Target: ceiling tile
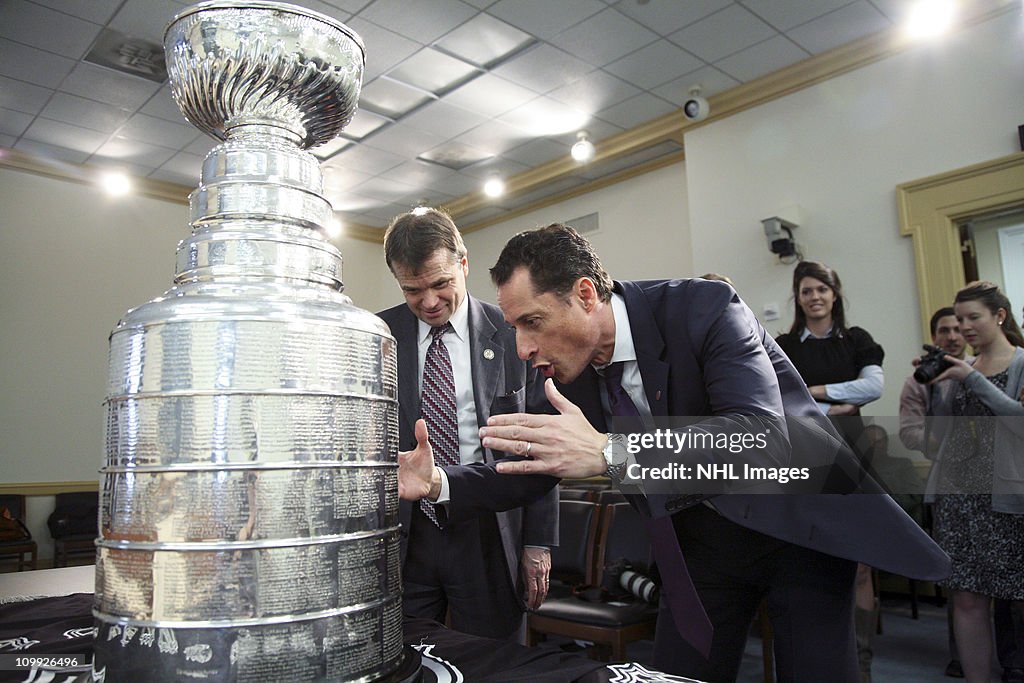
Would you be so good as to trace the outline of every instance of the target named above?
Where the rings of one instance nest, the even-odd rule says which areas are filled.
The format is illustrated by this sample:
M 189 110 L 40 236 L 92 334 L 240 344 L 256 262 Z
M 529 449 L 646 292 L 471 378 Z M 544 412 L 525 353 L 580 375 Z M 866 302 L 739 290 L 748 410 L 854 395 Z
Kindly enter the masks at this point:
M 549 0 L 501 0 L 488 8 L 489 13 L 527 32 L 544 39 L 548 39 L 604 9 L 606 5 L 598 0 L 560 0 L 556 2 Z
M 36 114 L 43 108 L 55 91 L 50 89 L 6 77 L 0 76 L 0 107 L 31 114 Z
M 92 100 L 65 93 L 59 92 L 54 95 L 41 113 L 43 117 L 80 126 L 109 134 L 114 132 L 130 118 L 131 112 Z
M 53 53 L 74 59 L 80 59 L 101 30 L 101 26 L 24 0 L 5 0 L 0 6 L 0 37 L 8 38 Z
M 488 206 L 486 207 L 457 217 L 457 223 L 464 228 L 467 226 L 509 213 L 509 210 L 503 207 L 495 206 Z
M 372 0 L 324 0 L 329 4 L 335 6 L 340 9 L 350 13 L 356 13 L 368 5 Z
M 747 8 L 779 31 L 785 31 L 814 19 L 848 4 L 851 0 L 816 0 L 812 2 L 795 2 L 791 0 L 739 0 Z
M 16 137 L 4 134 L 0 134 L 0 147 L 13 148 L 14 145 L 17 138 Z M 0 156 L 2 156 L 1 152 Z
M 563 145 L 567 151 L 578 139 L 577 134 L 581 129 L 587 132 L 591 141 L 598 145 L 600 141 L 622 132 L 624 128 L 607 122 L 601 119 L 594 117 L 587 121 L 585 125 L 580 129 L 572 131 L 559 135 L 550 136 L 551 140 Z
M 437 146 L 446 140 L 447 136 L 416 129 L 403 122 L 399 122 L 391 125 L 366 140 L 364 144 L 409 157 L 414 157 L 429 149 Z
M 481 188 L 479 179 L 453 172 L 439 183 L 433 186 L 432 189 L 436 189 L 454 196 L 461 196 L 480 191 Z
M 159 169 L 173 172 L 186 179 L 189 186 L 194 186 L 198 185 L 201 170 L 203 165 L 204 157 L 186 152 L 179 152 L 166 161 Z
M 81 152 L 92 153 L 108 139 L 109 135 L 69 124 L 41 118 L 37 118 L 24 134 L 26 138 L 51 145 L 64 146 Z
M 548 97 L 539 97 L 521 106 L 498 117 L 499 121 L 517 127 L 533 136 L 546 136 L 578 131 L 590 120 L 591 115 Z
M 477 178 L 482 181 L 491 177 L 498 177 L 506 179 L 530 169 L 530 166 L 512 160 L 507 158 L 491 158 L 461 169 L 460 173 L 468 176 Z
M 50 88 L 56 88 L 72 70 L 75 65 L 74 60 L 14 42 L 0 37 L 0 75 Z
M 690 73 L 670 82 L 652 89 L 652 93 L 680 107 L 690 97 L 689 90 L 695 86 L 701 86 L 701 96 L 709 97 L 739 85 L 738 81 L 714 67 L 707 66 Z
M 159 84 L 140 78 L 126 75 L 87 63 L 79 63 L 58 90 L 88 98 L 95 98 L 100 92 L 105 103 L 134 111 L 143 105 L 160 88 Z
M 371 178 L 360 185 L 359 193 L 369 197 L 391 202 L 402 200 L 416 194 L 417 190 L 415 186 L 400 182 L 392 178 L 390 172 L 385 176 L 378 176 Z
M 404 114 L 432 98 L 429 93 L 384 76 L 375 79 L 361 90 L 360 97 L 360 106 L 364 106 L 392 118 L 399 118 Z
M 156 169 L 150 165 L 139 163 L 135 163 L 129 160 L 123 159 L 104 158 L 93 156 L 88 162 L 89 167 L 94 169 L 122 173 L 132 178 L 142 178 L 147 177 Z
M 120 137 L 115 137 L 100 147 L 95 153 L 95 157 L 101 157 L 116 161 L 145 166 L 152 170 L 158 168 L 168 161 L 175 154 L 174 150 L 154 145 L 138 140 L 131 140 Z
M 443 99 L 447 103 L 482 113 L 487 116 L 495 117 L 522 105 L 537 97 L 538 93 L 492 74 L 483 74 L 445 95 Z
M 342 7 L 339 7 L 339 2 L 328 2 L 321 0 L 301 0 L 301 2 L 293 2 L 289 4 L 297 4 L 306 8 L 325 15 L 340 22 L 344 23 L 352 16 L 353 12 Z
M 486 13 L 480 13 L 439 40 L 435 45 L 447 52 L 482 67 L 487 66 L 524 47 L 534 39 L 530 35 Z
M 541 94 L 567 84 L 593 71 L 593 66 L 547 44 L 541 44 L 518 55 L 494 69 L 491 73 L 531 89 Z
M 618 59 L 658 39 L 658 35 L 615 10 L 608 8 L 559 34 L 552 41 L 562 49 L 596 66 L 602 66 Z
M 598 117 L 626 129 L 632 128 L 678 109 L 670 103 L 648 93 L 641 94 L 597 113 Z
M 419 188 L 429 187 L 440 182 L 451 174 L 451 170 L 439 165 L 414 159 L 391 169 L 387 172 L 388 177 L 407 185 Z
M 407 160 L 404 157 L 364 145 L 357 145 L 343 150 L 332 158 L 334 165 L 346 166 L 354 170 L 373 175 L 383 173 Z
M 788 37 L 802 47 L 813 54 L 818 54 L 873 33 L 890 28 L 890 21 L 876 9 L 866 1 L 859 1 L 797 27 L 788 32 Z
M 342 131 L 343 135 L 357 140 L 362 138 L 390 123 L 390 119 L 365 109 L 358 109 L 350 123 Z
M 730 76 L 742 82 L 746 82 L 803 60 L 810 55 L 785 37 L 779 36 L 718 61 L 715 66 Z
M 340 137 L 336 137 L 329 141 L 310 150 L 318 159 L 322 161 L 331 157 L 346 147 L 356 143 Z
M 409 126 L 447 137 L 453 137 L 479 125 L 487 120 L 485 116 L 447 103 L 443 101 L 436 101 L 426 105 L 403 119 Z
M 27 139 L 23 137 L 14 146 L 15 149 L 43 159 L 50 159 L 82 164 L 89 158 L 90 154 L 82 151 L 71 149 L 62 145 L 52 145 L 32 140 Z
M 347 25 L 358 33 L 363 41 L 366 52 L 366 62 L 364 70 L 364 82 L 368 82 L 389 70 L 423 47 L 422 43 L 411 40 L 363 19 L 357 16 L 350 20 Z
M 32 122 L 35 117 L 32 115 L 7 109 L 0 108 L 0 133 L 16 137 L 21 136 Z
M 474 128 L 459 135 L 454 141 L 471 146 L 494 155 L 501 155 L 507 151 L 523 144 L 530 136 L 523 131 L 500 121 L 490 120 Z
M 417 11 L 410 12 L 407 0 L 376 0 L 360 12 L 359 16 L 379 25 L 383 26 L 422 43 L 431 43 L 477 13 L 476 9 L 460 0 L 416 0 Z
M 676 44 L 707 62 L 711 62 L 777 35 L 773 28 L 740 5 L 732 5 L 720 11 L 670 35 L 669 39 Z
M 604 69 L 641 88 L 650 89 L 700 68 L 705 65 L 703 61 L 667 40 L 662 39 L 604 67 Z
M 536 138 L 508 152 L 503 156 L 531 166 L 540 165 L 565 154 L 565 146 L 546 138 Z
M 118 136 L 130 140 L 136 140 L 166 147 L 179 149 L 189 144 L 200 134 L 198 130 L 190 125 L 183 123 L 175 123 L 143 114 L 136 114 L 129 119 L 118 132 Z
M 144 114 L 157 117 L 165 120 L 177 123 L 182 123 L 186 121 L 181 111 L 173 99 L 170 92 L 169 86 L 165 84 L 145 104 L 139 111 Z
M 112 16 L 123 0 L 32 0 L 37 4 L 51 8 L 97 24 L 105 24 Z
M 469 63 L 430 48 L 426 48 L 406 59 L 402 64 L 388 72 L 388 76 L 421 89 L 437 94 L 449 89 L 456 84 L 464 81 L 479 73 L 478 69 Z
M 639 93 L 639 89 L 623 80 L 602 70 L 597 70 L 589 73 L 580 78 L 549 92 L 548 96 L 581 110 L 589 112 L 595 112 L 622 101 Z
M 480 162 L 493 156 L 491 153 L 460 142 L 448 141 L 419 155 L 418 158 L 452 170 L 460 170 L 473 164 Z
M 342 165 L 332 165 L 329 161 L 322 166 L 325 192 L 329 189 L 336 196 L 348 191 L 373 177 L 371 174 L 360 172 Z
M 184 148 L 184 151 L 205 157 L 207 153 L 213 149 L 220 142 L 204 134 L 200 134 L 194 141 Z
M 109 23 L 108 27 L 119 31 L 132 37 L 144 39 L 162 45 L 164 31 L 166 27 L 176 15 L 184 9 L 183 5 L 173 0 L 132 0 L 124 3 Z
M 152 171 L 147 177 L 152 179 L 175 184 L 180 185 L 186 188 L 195 188 L 198 184 L 198 180 L 186 175 L 167 168 L 165 166 Z
M 637 0 L 620 0 L 614 3 L 614 8 L 663 36 L 701 19 L 731 4 L 732 0 L 698 0 L 650 2 L 637 2 Z

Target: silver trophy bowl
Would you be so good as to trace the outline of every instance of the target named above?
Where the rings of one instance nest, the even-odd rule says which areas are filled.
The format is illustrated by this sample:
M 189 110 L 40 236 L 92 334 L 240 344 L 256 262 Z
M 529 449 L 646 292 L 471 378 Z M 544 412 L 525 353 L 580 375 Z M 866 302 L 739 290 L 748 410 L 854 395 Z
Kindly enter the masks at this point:
M 98 627 L 93 678 L 98 681 L 392 681 L 403 675 L 397 482 L 397 376 L 395 343 L 386 325 L 343 295 L 341 253 L 324 236 L 332 208 L 323 195 L 318 161 L 305 149 L 335 137 L 355 112 L 364 60 L 360 39 L 336 20 L 301 8 L 273 2 L 211 2 L 185 9 L 167 28 L 165 46 L 173 95 L 189 122 L 222 141 L 204 160 L 200 186 L 190 196 L 191 236 L 178 245 L 174 286 L 163 295 L 126 313 L 110 335 L 106 441 L 97 559 L 95 615 Z

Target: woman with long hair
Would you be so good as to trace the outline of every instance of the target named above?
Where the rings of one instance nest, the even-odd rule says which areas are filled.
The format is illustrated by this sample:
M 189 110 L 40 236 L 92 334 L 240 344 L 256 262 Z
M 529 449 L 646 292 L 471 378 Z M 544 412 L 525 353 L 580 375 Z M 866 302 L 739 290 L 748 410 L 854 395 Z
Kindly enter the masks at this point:
M 952 391 L 944 392 L 934 406 L 934 415 L 956 418 L 935 421 L 942 441 L 929 483 L 929 499 L 935 502 L 934 537 L 952 559 L 952 573 L 946 583 L 952 594 L 954 631 L 966 681 L 988 683 L 991 673 L 992 646 L 990 601 L 994 597 L 1014 601 L 1018 610 L 1024 597 L 1024 419 L 1024 339 L 1005 294 L 991 282 L 973 282 L 956 294 L 954 309 L 966 342 L 974 347 L 976 356 L 970 363 L 948 355 L 945 359 L 951 366 L 933 381 L 952 379 L 960 383 Z
M 779 336 L 776 340 L 795 365 L 823 412 L 833 416 L 858 415 L 862 406 L 881 397 L 884 382 L 881 366 L 885 352 L 864 328 L 847 326 L 841 280 L 833 269 L 820 262 L 802 261 L 794 268 L 792 285 L 795 308 L 794 321 L 788 333 Z
M 795 307 L 794 322 L 789 332 L 778 337 L 776 341 L 791 360 L 823 412 L 831 417 L 839 430 L 852 446 L 859 443 L 864 426 L 859 417 L 860 407 L 881 397 L 884 381 L 881 365 L 885 352 L 863 328 L 847 326 L 842 286 L 838 273 L 821 262 L 802 261 L 794 268 L 792 284 Z M 861 683 L 869 683 L 872 654 L 871 641 L 877 625 L 877 606 L 872 581 L 872 569 L 866 565 L 858 564 L 855 589 L 856 607 L 854 615 Z

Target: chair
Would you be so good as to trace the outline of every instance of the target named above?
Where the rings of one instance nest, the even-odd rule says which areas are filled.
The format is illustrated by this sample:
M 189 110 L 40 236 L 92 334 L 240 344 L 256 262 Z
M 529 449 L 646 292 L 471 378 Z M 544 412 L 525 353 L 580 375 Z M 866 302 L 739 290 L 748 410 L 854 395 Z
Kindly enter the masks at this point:
M 625 496 L 617 490 L 611 489 L 599 491 L 597 497 L 597 502 L 601 505 L 608 505 L 610 504 L 626 502 Z
M 560 500 L 569 500 L 594 502 L 596 498 L 596 492 L 591 489 L 582 489 L 560 486 L 558 491 Z
M 54 567 L 66 567 L 70 556 L 95 558 L 95 539 L 97 535 L 97 522 L 99 498 L 97 492 L 67 492 L 56 494 L 55 508 L 47 520 L 47 524 L 54 542 Z
M 598 646 L 590 655 L 605 661 L 626 659 L 626 645 L 634 641 L 653 637 L 658 611 L 657 606 L 638 600 L 617 602 L 593 602 L 576 595 L 561 598 L 549 599 L 536 612 L 529 614 L 527 622 L 527 645 L 533 645 L 543 635 L 555 635 L 593 642 Z M 648 564 L 650 545 L 641 516 L 627 502 L 603 505 L 601 525 L 596 548 L 595 581 L 598 585 L 603 580 L 606 563 L 625 559 L 635 566 Z
M 23 571 L 26 567 L 32 570 L 36 569 L 37 553 L 37 543 L 29 537 L 28 539 L 4 541 L 0 542 L 0 558 L 15 557 L 17 561 L 17 571 Z M 10 512 L 11 516 L 25 524 L 26 500 L 24 495 L 7 494 L 0 496 L 0 509 L 5 508 Z
M 593 554 L 597 529 L 599 507 L 591 501 L 573 500 L 559 500 L 559 545 L 552 550 L 552 566 L 550 574 L 549 599 L 571 595 L 574 587 L 593 581 Z

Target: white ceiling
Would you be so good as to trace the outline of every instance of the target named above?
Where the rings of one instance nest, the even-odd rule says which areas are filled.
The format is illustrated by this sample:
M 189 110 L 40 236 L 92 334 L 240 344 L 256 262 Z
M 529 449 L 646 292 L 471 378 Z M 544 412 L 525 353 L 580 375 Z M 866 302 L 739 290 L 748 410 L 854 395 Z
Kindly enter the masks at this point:
M 298 4 L 339 19 L 362 36 L 368 55 L 359 112 L 342 137 L 313 152 L 324 159 L 326 193 L 344 221 L 382 228 L 392 217 L 422 202 L 439 206 L 478 191 L 490 175 L 514 176 L 565 155 L 582 128 L 597 142 L 679 109 L 692 85 L 700 84 L 706 98 L 867 35 L 886 30 L 903 19 L 909 0 L 299 0 Z M 82 60 L 105 28 L 160 44 L 168 20 L 191 3 L 174 0 L 0 0 L 0 145 L 44 158 L 124 168 L 135 175 L 195 187 L 203 157 L 215 142 L 184 122 L 165 85 L 115 71 Z M 679 144 L 663 143 L 594 168 L 583 167 L 534 192 L 496 201 L 473 219 L 497 216 L 522 204 L 680 149 Z

